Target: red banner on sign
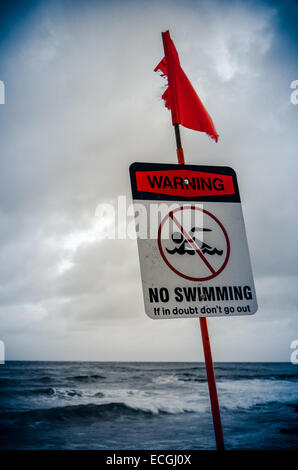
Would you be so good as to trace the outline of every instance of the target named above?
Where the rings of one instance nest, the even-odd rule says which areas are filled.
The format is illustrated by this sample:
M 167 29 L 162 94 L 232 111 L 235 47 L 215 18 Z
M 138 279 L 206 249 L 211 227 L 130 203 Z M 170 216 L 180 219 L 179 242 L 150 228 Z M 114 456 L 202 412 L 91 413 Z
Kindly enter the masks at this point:
M 186 170 L 168 170 L 166 171 L 136 171 L 136 182 L 138 191 L 156 193 L 168 195 L 174 195 L 186 197 L 231 195 L 236 193 L 233 182 L 233 177 L 230 175 L 218 174 Z

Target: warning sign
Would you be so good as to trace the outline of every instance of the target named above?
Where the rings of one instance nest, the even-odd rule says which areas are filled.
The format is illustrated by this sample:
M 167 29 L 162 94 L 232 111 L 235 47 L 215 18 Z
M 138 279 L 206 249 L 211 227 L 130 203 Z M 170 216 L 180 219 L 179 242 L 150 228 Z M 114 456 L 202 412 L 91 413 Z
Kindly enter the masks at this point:
M 192 318 L 202 316 L 225 316 L 254 314 L 257 309 L 257 304 L 236 175 L 232 168 L 204 166 L 133 163 L 130 168 L 132 190 L 134 202 L 143 206 L 151 225 L 148 229 L 147 236 L 137 236 L 146 313 L 153 319 L 176 318 Z

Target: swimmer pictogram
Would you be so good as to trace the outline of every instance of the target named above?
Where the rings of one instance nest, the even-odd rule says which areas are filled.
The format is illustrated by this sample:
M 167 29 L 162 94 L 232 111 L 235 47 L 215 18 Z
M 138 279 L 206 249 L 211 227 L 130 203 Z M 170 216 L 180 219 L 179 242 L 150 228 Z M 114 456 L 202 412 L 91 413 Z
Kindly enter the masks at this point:
M 228 262 L 230 251 L 230 242 L 226 230 L 223 225 L 215 215 L 197 206 L 182 206 L 166 214 L 159 227 L 158 234 L 158 245 L 161 256 L 169 268 L 179 276 L 194 281 L 202 281 L 211 279 L 219 275 L 224 269 Z M 192 216 L 191 211 L 200 211 L 204 222 L 203 226 L 197 226 L 187 227 L 182 220 L 185 220 L 185 211 L 189 211 L 188 215 Z M 163 231 L 170 230 L 172 226 L 172 232 L 169 239 L 163 239 Z M 189 254 L 192 258 L 191 262 L 188 256 Z M 189 259 L 185 263 L 185 257 Z M 186 219 L 191 220 L 191 217 L 187 217 Z
M 173 242 L 179 246 L 172 249 L 165 248 L 169 254 L 174 254 L 176 253 L 180 255 L 188 254 L 189 255 L 195 255 L 196 251 L 190 244 L 181 232 L 174 232 L 171 237 Z M 193 235 L 191 239 L 198 244 L 202 243 L 201 244 L 200 248 L 203 254 L 215 255 L 215 254 L 220 256 L 223 254 L 223 250 L 219 250 L 215 247 L 212 247 L 206 243 L 199 240 Z M 193 234 L 197 231 L 207 232 L 213 230 L 208 228 L 204 228 L 192 227 L 190 231 Z

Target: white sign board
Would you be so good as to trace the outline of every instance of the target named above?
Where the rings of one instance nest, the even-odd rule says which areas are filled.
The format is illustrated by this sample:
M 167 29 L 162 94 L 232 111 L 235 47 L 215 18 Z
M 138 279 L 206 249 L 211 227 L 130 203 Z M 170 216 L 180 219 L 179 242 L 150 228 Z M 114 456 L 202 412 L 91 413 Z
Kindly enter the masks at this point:
M 153 319 L 209 317 L 254 314 L 257 310 L 257 303 L 241 205 L 236 175 L 233 169 L 226 167 L 140 163 L 133 163 L 130 168 L 132 191 L 136 211 L 147 216 L 147 229 L 138 232 L 138 246 L 145 307 L 146 314 Z

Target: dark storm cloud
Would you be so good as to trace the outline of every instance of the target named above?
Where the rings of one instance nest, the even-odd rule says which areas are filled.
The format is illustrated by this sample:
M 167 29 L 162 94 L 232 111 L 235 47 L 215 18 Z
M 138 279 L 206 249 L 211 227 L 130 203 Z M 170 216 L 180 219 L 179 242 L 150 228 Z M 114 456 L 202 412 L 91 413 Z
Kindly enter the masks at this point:
M 174 162 L 175 150 L 170 117 L 161 100 L 163 82 L 152 70 L 162 55 L 160 32 L 170 26 L 185 69 L 215 122 L 221 140 L 216 146 L 204 135 L 181 129 L 187 162 L 233 166 L 238 174 L 260 306 L 259 313 L 254 317 L 209 322 L 218 342 L 216 350 L 221 359 L 233 359 L 234 350 L 245 342 L 257 341 L 258 346 L 252 359 L 288 359 L 287 347 L 295 329 L 297 297 L 296 201 L 297 147 L 297 108 L 290 103 L 290 81 L 295 79 L 295 60 L 286 46 L 295 41 L 293 32 L 287 33 L 287 16 L 293 7 L 281 10 L 280 4 L 236 2 L 168 2 L 134 2 L 112 3 L 107 6 L 94 2 L 58 4 L 43 2 L 37 10 L 10 34 L 4 49 L 3 73 L 5 77 L 7 97 L 5 106 L 0 107 L 0 132 L 2 147 L 0 166 L 0 231 L 1 333 L 11 357 L 36 358 L 37 350 L 42 357 L 98 359 L 97 344 L 101 344 L 100 359 L 160 359 L 197 359 L 197 332 L 193 333 L 193 322 L 164 322 L 160 325 L 147 319 L 143 312 L 136 243 L 130 240 L 114 241 L 97 239 L 94 214 L 98 203 L 115 201 L 119 194 L 129 194 L 128 166 L 133 161 Z M 248 345 L 239 358 L 251 358 Z M 265 327 L 271 334 L 264 340 L 262 331 Z M 281 43 L 286 48 L 283 58 L 280 53 Z M 280 329 L 282 338 L 273 344 Z M 177 327 L 181 341 L 177 347 Z

